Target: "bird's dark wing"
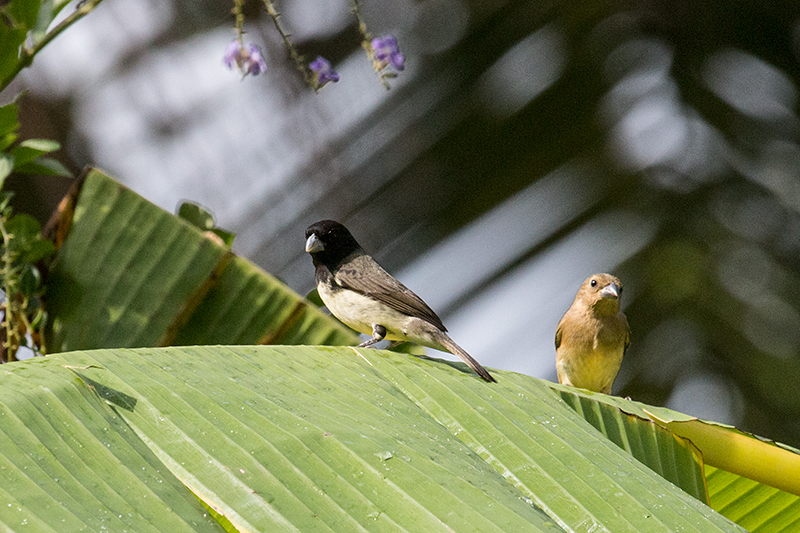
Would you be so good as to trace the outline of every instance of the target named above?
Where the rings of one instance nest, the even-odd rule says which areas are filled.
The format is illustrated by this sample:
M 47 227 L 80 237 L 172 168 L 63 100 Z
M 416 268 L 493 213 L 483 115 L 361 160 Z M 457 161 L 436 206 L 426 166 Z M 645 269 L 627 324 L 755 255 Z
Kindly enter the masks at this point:
M 410 316 L 420 318 L 429 322 L 434 325 L 442 331 L 447 331 L 441 320 L 431 308 L 417 295 L 389 274 L 368 255 L 364 254 L 347 259 L 334 273 L 334 280 L 343 287 L 363 294 L 385 304 L 391 308 Z

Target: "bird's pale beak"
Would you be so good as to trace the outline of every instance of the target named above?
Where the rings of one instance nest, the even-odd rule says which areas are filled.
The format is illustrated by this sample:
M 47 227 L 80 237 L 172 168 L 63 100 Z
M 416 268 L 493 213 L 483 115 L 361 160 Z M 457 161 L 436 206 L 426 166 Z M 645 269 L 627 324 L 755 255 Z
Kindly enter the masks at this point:
M 324 251 L 324 245 L 320 239 L 318 238 L 316 234 L 312 233 L 307 239 L 305 247 L 305 251 L 309 253 L 316 253 L 314 252 Z
M 600 295 L 602 298 L 617 299 L 619 298 L 619 288 L 616 283 L 612 282 L 600 291 Z

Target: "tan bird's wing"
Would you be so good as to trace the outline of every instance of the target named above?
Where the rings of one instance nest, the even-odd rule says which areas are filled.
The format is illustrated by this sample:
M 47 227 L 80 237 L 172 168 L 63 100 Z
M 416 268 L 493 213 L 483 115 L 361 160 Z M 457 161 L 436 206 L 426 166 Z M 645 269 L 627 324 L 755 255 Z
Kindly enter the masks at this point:
M 563 317 L 562 317 L 557 326 L 555 337 L 555 346 L 556 350 L 558 350 L 561 344 L 562 335 L 562 331 Z
M 383 303 L 390 307 L 404 314 L 426 320 L 443 331 L 447 331 L 438 315 L 416 294 L 389 274 L 368 255 L 359 255 L 344 264 L 334 275 L 335 281 L 342 287 L 358 292 Z
M 626 332 L 624 347 L 623 354 L 625 354 L 626 353 L 631 341 L 631 332 L 630 327 L 626 319 L 625 318 Z

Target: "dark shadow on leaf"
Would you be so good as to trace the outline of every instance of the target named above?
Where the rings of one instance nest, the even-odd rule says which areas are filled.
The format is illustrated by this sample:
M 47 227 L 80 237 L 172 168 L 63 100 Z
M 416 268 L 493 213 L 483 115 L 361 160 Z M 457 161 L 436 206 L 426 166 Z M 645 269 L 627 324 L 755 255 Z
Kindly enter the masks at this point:
M 120 391 L 104 385 L 89 378 L 78 372 L 74 373 L 88 386 L 94 390 L 104 399 L 112 404 L 128 411 L 133 412 L 137 403 L 137 399 Z
M 444 364 L 462 373 L 475 375 L 475 372 L 467 365 L 460 361 L 456 361 L 434 357 L 427 355 L 424 348 L 412 343 L 404 343 L 390 350 L 395 352 L 404 353 L 411 355 L 419 359 L 438 364 Z M 417 353 L 421 351 L 423 353 Z

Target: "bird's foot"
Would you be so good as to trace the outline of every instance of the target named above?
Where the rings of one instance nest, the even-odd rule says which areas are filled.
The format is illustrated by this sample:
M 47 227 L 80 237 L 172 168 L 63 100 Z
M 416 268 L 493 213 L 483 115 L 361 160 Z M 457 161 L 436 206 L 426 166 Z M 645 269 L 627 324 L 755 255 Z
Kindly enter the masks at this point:
M 376 323 L 373 327 L 373 334 L 372 338 L 358 345 L 358 347 L 368 347 L 373 345 L 379 342 L 384 339 L 387 333 L 385 327 L 384 327 Z

